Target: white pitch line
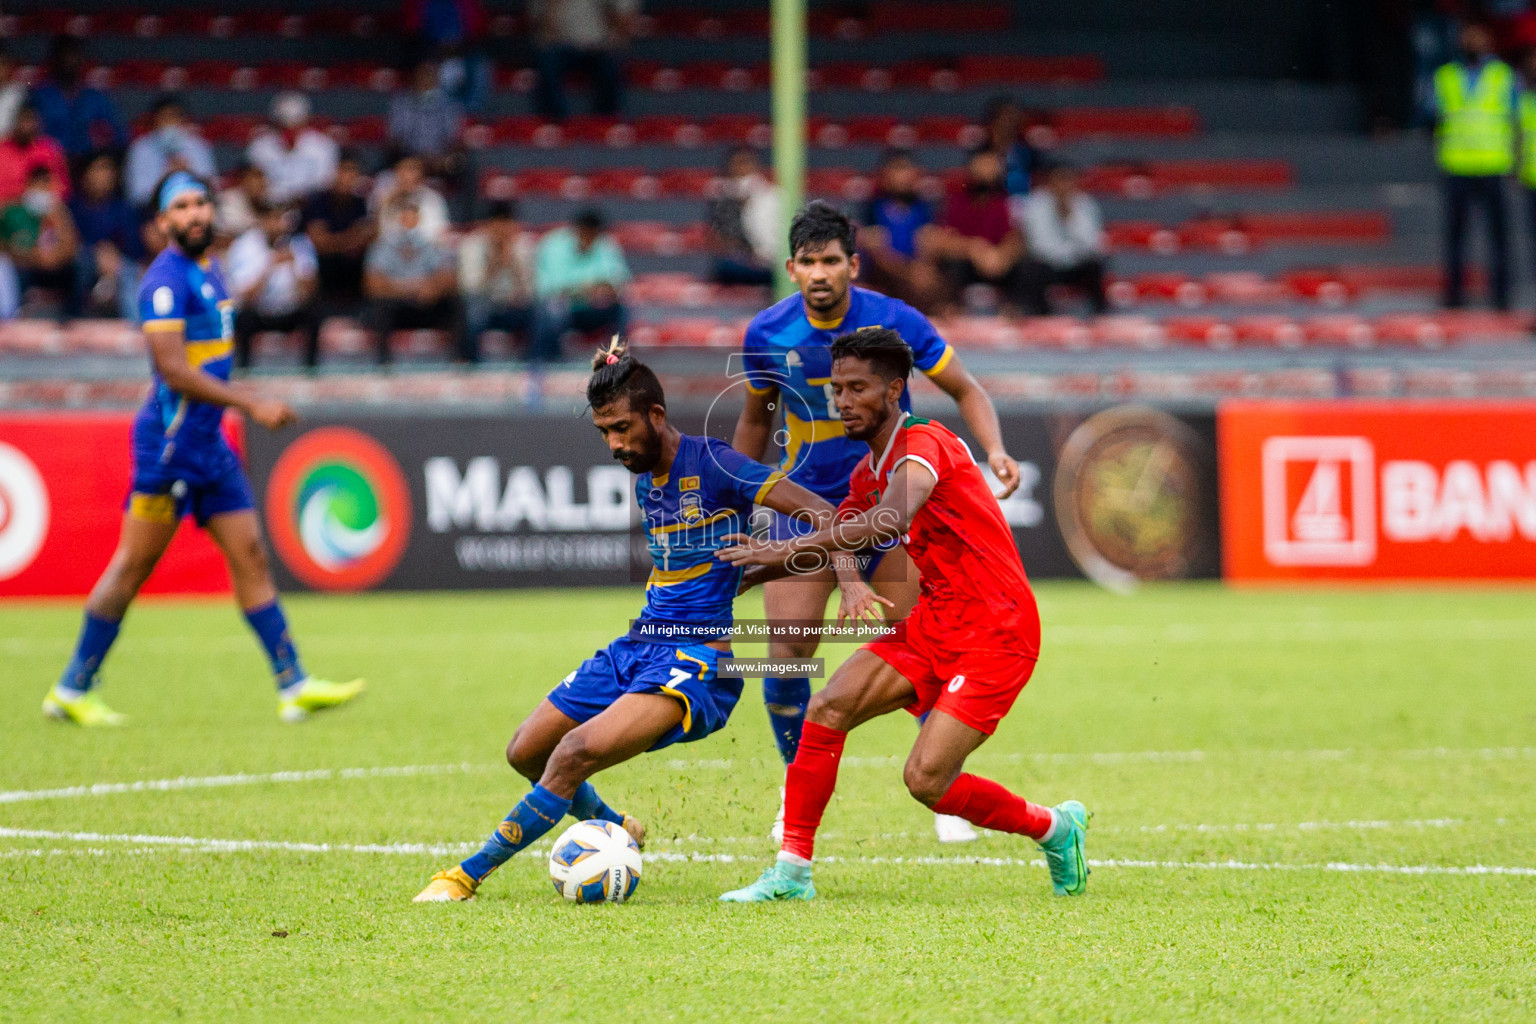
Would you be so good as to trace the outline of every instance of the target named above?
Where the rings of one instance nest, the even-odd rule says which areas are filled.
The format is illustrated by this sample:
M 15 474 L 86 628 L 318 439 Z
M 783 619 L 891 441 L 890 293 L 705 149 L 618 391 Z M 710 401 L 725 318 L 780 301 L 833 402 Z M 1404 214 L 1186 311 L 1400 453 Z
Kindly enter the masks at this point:
M 445 856 L 472 850 L 473 844 L 355 844 L 216 839 L 198 837 L 31 830 L 0 828 L 0 837 L 10 837 L 98 843 L 124 843 L 136 846 L 219 852 L 279 851 L 283 852 Z M 1173 870 L 1304 871 L 1428 876 L 1433 875 L 1536 877 L 1536 867 L 1485 865 L 1409 865 L 1344 863 L 1298 864 L 1236 861 L 1184 861 L 1121 859 L 1089 859 L 1089 866 Z M 874 856 L 842 857 L 834 855 L 820 858 L 821 863 L 848 863 L 871 865 L 1045 867 L 1044 859 L 1006 858 L 974 856 Z M 643 854 L 645 860 L 670 863 L 734 863 L 762 858 L 728 854 L 656 851 Z M 536 855 L 543 850 L 532 849 L 523 852 Z
M 22 802 L 80 798 L 142 792 L 158 792 L 282 783 L 291 783 L 348 779 L 444 775 L 491 770 L 488 766 L 465 764 L 418 765 L 336 769 L 321 769 L 264 773 L 242 773 L 197 777 L 182 777 L 121 783 L 102 783 L 49 789 L 0 792 L 0 804 Z

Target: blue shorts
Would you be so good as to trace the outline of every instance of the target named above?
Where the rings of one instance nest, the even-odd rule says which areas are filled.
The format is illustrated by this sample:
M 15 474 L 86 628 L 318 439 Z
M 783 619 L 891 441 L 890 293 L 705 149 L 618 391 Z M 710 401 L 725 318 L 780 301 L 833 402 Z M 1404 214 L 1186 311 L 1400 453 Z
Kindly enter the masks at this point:
M 768 528 L 768 540 L 783 540 L 795 536 L 814 532 L 814 525 L 802 518 L 798 518 L 775 511 L 771 511 L 772 518 Z M 854 552 L 861 572 L 866 580 L 872 577 L 885 554 L 900 542 L 892 541 L 887 543 L 864 548 Z
M 741 678 L 719 679 L 716 671 L 719 659 L 728 655 L 704 644 L 677 646 L 633 640 L 622 636 L 586 660 L 547 695 L 549 700 L 559 711 L 580 723 L 594 718 L 627 693 L 659 693 L 675 698 L 683 705 L 683 720 L 649 748 L 655 750 L 677 743 L 697 741 L 724 727 L 741 694 L 743 685 Z
M 136 431 L 133 446 L 133 478 L 125 509 L 136 518 L 152 522 L 173 523 L 190 513 L 201 527 L 213 516 L 255 508 L 251 490 L 238 458 L 221 435 L 193 446 L 168 445 L 160 435 L 142 436 Z

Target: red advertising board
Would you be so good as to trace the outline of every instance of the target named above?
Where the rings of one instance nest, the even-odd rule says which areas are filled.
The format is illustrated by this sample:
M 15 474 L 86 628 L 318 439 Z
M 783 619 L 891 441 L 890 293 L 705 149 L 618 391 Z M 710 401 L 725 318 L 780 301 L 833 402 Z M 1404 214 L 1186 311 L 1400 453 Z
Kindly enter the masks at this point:
M 1428 580 L 1536 578 L 1536 403 L 1236 402 L 1222 405 L 1217 417 L 1224 576 L 1237 581 L 1298 580 Z
M 87 594 L 106 565 L 116 543 L 131 475 L 129 440 L 132 415 L 120 413 L 0 415 L 0 596 L 77 596 Z M 226 593 L 229 589 L 228 575 L 219 551 L 204 533 L 186 521 L 143 590 L 147 593 Z

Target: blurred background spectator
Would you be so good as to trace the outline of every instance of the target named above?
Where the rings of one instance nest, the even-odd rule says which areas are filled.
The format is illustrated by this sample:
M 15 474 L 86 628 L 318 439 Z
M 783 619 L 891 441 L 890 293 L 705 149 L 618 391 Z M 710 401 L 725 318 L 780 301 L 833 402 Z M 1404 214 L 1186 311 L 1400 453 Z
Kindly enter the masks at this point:
M 355 155 L 343 152 L 338 161 L 336 175 L 330 187 L 310 197 L 303 209 L 303 227 L 317 254 L 319 290 L 322 308 L 325 313 L 347 313 L 357 310 L 362 300 L 363 267 L 367 249 L 378 235 L 378 225 L 368 212 L 366 200 L 360 195 L 363 185 L 360 163 Z
M 999 154 L 1004 164 L 1005 186 L 1009 199 L 1010 211 L 1017 219 L 1022 213 L 1022 199 L 1031 189 L 1036 168 L 1037 154 L 1024 136 L 1025 120 L 1023 108 L 1010 96 L 998 96 L 989 100 L 983 113 L 983 126 L 986 132 L 986 147 Z
M 473 208 L 472 183 L 468 177 L 468 158 L 460 141 L 464 120 L 463 111 L 459 102 L 448 95 L 440 84 L 439 65 L 429 60 L 421 60 L 412 70 L 410 87 L 397 92 L 391 101 L 388 118 L 388 139 L 391 152 L 396 156 L 410 155 L 421 158 L 426 176 L 445 180 L 454 194 L 462 198 L 466 211 Z
M 0 242 L 14 267 L 23 301 L 30 305 L 40 298 L 35 292 L 48 292 L 65 320 L 80 314 L 76 262 L 79 240 L 72 217 L 61 193 L 60 179 L 48 165 L 38 165 L 29 172 L 23 194 L 0 212 Z
M 59 142 L 72 160 L 103 149 L 121 152 L 128 140 L 127 128 L 115 105 L 105 93 L 85 83 L 86 63 L 81 41 L 72 35 L 58 35 L 50 45 L 46 68 L 46 78 L 32 90 L 31 97 L 42 119 L 44 132 Z
M 858 241 L 861 257 L 860 284 L 899 298 L 927 313 L 935 312 L 944 300 L 945 284 L 929 251 L 933 246 L 931 226 L 935 218 L 933 207 L 919 192 L 921 173 L 909 150 L 889 150 L 882 156 L 873 197 L 864 209 Z
M 532 20 L 536 51 L 537 79 L 534 108 L 542 117 L 561 122 L 569 116 L 567 76 L 574 71 L 584 75 L 592 87 L 592 113 L 603 117 L 619 114 L 622 100 L 623 70 L 621 55 L 628 45 L 639 9 L 638 0 L 530 0 L 529 10 Z
M 13 128 L 16 115 L 27 96 L 27 86 L 18 76 L 15 59 L 8 48 L 0 40 L 0 137 L 8 136 Z
M 82 294 L 76 305 L 88 316 L 119 317 L 131 321 L 136 318 L 137 291 L 146 256 L 138 215 L 121 194 L 116 161 L 112 154 L 103 152 L 91 157 L 82 171 L 79 188 L 69 206 L 79 237 L 77 286 Z
M 41 118 L 35 106 L 25 102 L 19 109 L 10 135 L 0 143 L 0 204 L 8 204 L 19 198 L 25 189 L 33 171 L 40 167 L 48 167 L 66 199 L 69 194 L 69 167 L 62 147 L 56 140 L 43 134 Z
M 233 183 L 218 192 L 215 211 L 215 227 L 218 234 L 226 243 L 243 234 L 255 225 L 257 204 L 266 201 L 268 192 L 267 176 L 260 165 L 247 162 L 236 169 L 233 176 Z
M 469 362 L 479 361 L 480 337 L 486 330 L 500 330 L 516 336 L 526 351 L 535 319 L 534 280 L 535 241 L 517 223 L 515 205 L 508 200 L 491 203 L 481 224 L 465 236 L 459 247 L 458 264 L 459 289 L 464 303 L 465 333 L 462 352 Z
M 185 170 L 210 181 L 217 174 L 212 148 L 198 133 L 187 117 L 185 107 L 179 96 L 165 93 L 156 99 L 149 113 L 149 129 L 129 145 L 124 175 L 128 200 L 136 207 L 143 207 L 148 203 L 156 183 L 171 170 Z
M 391 363 L 390 337 L 399 328 L 433 329 L 451 333 L 460 358 L 469 361 L 459 320 L 460 312 L 455 292 L 457 280 L 453 254 L 422 228 L 420 211 L 414 199 L 407 197 L 394 200 L 393 207 L 383 212 L 391 227 L 385 228 L 368 251 L 365 267 L 366 320 L 376 336 L 378 365 Z
M 1051 314 L 1047 291 L 1051 285 L 1064 285 L 1084 291 L 1093 314 L 1103 314 L 1107 308 L 1104 279 L 1106 247 L 1102 218 L 1096 201 L 1080 189 L 1077 168 L 1060 160 L 1041 167 L 1045 182 L 1024 199 L 1021 218 L 1027 246 L 1024 274 L 1026 282 L 1025 311 L 1033 315 Z
M 554 229 L 544 236 L 536 250 L 535 290 L 541 305 L 531 359 L 549 361 L 561 359 L 563 336 L 569 332 L 624 332 L 627 320 L 620 292 L 632 276 L 618 243 L 605 232 L 605 218 L 597 209 L 585 209 L 576 215 L 571 226 Z
M 295 233 L 296 212 L 282 205 L 259 200 L 255 207 L 257 223 L 234 241 L 224 259 L 228 285 L 237 308 L 235 319 L 236 366 L 250 367 L 252 342 L 255 335 L 266 331 L 302 333 L 304 365 L 312 370 L 317 364 L 320 315 L 316 299 L 318 267 L 315 251 L 306 235 Z
M 272 101 L 270 125 L 252 140 L 247 150 L 247 161 L 261 167 L 266 175 L 269 201 L 283 203 L 300 200 L 311 193 L 328 187 L 335 176 L 340 147 L 330 136 L 310 125 L 311 109 L 309 100 L 303 93 L 289 91 L 281 93 Z
M 963 178 L 948 191 L 938 229 L 931 233 L 933 248 L 949 288 L 948 303 L 972 305 L 978 298 L 970 289 L 974 284 L 990 285 L 1007 310 L 1014 313 L 1027 304 L 1028 287 L 1023 264 L 1025 245 L 1021 232 L 1012 222 L 1005 182 L 1005 167 L 1002 156 L 993 150 L 981 147 L 970 154 Z
M 731 150 L 725 165 L 721 194 L 709 201 L 706 211 L 706 220 L 714 253 L 712 280 L 723 285 L 769 285 L 772 281 L 773 268 L 781 257 L 780 224 L 781 193 L 777 186 L 768 179 L 756 151 L 745 146 Z
M 419 156 L 406 155 L 399 158 L 392 169 L 377 176 L 368 204 L 378 218 L 380 230 L 386 233 L 399 225 L 399 215 L 407 203 L 415 210 L 416 229 L 436 244 L 443 239 L 451 224 L 449 208 L 443 195 L 427 183 L 425 163 Z
M 440 84 L 466 111 L 477 112 L 482 109 L 491 90 L 493 66 L 482 50 L 487 16 L 480 0 L 407 0 L 403 12 L 411 60 L 429 58 L 440 62 Z

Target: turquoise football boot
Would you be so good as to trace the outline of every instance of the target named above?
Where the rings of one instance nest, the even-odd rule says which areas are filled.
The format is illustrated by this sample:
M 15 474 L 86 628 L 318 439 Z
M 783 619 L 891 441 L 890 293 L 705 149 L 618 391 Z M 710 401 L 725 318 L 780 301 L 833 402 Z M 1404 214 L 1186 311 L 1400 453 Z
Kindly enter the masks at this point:
M 1057 830 L 1050 840 L 1039 844 L 1045 855 L 1055 893 L 1062 896 L 1080 896 L 1085 890 L 1089 871 L 1085 849 L 1087 828 L 1092 815 L 1079 801 L 1069 800 L 1052 808 L 1057 816 Z
M 725 893 L 719 899 L 723 902 L 739 902 L 744 903 L 801 900 L 813 900 L 817 894 L 811 879 L 809 866 L 802 867 L 778 861 L 766 869 L 757 881 L 744 888 Z

